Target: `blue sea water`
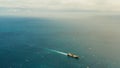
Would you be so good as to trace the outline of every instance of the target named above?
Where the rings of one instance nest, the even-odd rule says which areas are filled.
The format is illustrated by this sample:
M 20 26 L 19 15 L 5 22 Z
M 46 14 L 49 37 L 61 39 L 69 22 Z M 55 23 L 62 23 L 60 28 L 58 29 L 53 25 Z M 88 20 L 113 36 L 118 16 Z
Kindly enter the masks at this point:
M 119 53 L 114 54 L 113 50 L 109 48 L 112 46 L 107 46 L 111 42 L 105 40 L 104 37 L 107 37 L 105 36 L 99 37 L 96 31 L 100 31 L 101 35 L 101 34 L 106 35 L 103 30 L 96 29 L 95 25 L 97 26 L 96 24 L 88 25 L 85 26 L 84 24 L 74 24 L 76 23 L 70 24 L 69 22 L 67 23 L 64 21 L 59 21 L 42 18 L 38 18 L 18 17 L 7 17 L 3 16 L 5 17 L 0 17 L 0 68 L 119 68 L 120 62 L 119 63 L 120 59 L 117 57 L 120 57 Z M 80 59 L 76 59 L 70 58 L 66 56 L 67 55 L 65 54 L 70 52 L 74 53 L 80 56 Z M 80 22 L 84 22 L 85 24 L 85 20 Z M 102 24 L 101 26 L 106 26 Z M 91 33 L 94 31 L 96 33 Z M 105 25 L 109 25 L 111 24 L 107 24 Z M 93 27 L 92 25 L 94 25 L 94 29 Z M 101 32 L 102 30 L 103 32 L 102 34 Z M 116 44 L 111 44 L 114 45 Z

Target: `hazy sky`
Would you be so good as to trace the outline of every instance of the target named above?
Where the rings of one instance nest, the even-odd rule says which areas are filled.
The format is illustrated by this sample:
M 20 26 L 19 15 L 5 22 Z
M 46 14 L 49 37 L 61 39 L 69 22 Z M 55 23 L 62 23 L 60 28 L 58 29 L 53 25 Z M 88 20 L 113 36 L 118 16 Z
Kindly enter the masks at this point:
M 65 10 L 70 11 L 75 11 L 73 10 L 78 11 L 96 11 L 109 12 L 107 11 L 112 12 L 119 12 L 120 10 L 120 0 L 0 0 L 0 10 L 8 9 L 11 10 L 26 9 L 33 9 L 31 10 L 35 9 L 44 10 L 61 11 L 65 11 L 63 10 L 67 11 Z
M 90 17 L 97 14 L 104 15 L 109 14 L 107 15 L 111 14 L 113 15 L 117 15 L 119 14 L 120 16 L 120 0 L 0 0 L 0 15 L 13 15 L 17 16 L 15 15 L 34 17 L 34 16 L 37 17 L 50 17 L 51 19 L 51 15 L 54 19 L 55 18 L 59 17 L 63 19 L 64 18 L 68 18 L 73 19 L 73 18 L 77 19 L 81 17 L 84 18 L 89 17 L 90 14 Z M 85 15 L 80 15 L 83 14 Z

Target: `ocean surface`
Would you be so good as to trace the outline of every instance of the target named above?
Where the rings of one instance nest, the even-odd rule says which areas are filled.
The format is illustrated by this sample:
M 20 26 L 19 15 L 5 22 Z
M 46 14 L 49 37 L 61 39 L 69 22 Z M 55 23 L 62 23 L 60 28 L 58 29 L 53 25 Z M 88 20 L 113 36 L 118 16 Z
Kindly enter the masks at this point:
M 106 16 L 94 17 L 85 19 L 75 20 L 69 21 L 71 20 L 56 20 L 45 18 L 20 17 L 6 16 L 1 16 L 0 19 L 0 68 L 120 68 L 120 19 L 117 18 L 120 16 Z M 78 55 L 81 57 L 78 59 L 76 59 L 68 57 L 65 55 L 70 52 Z

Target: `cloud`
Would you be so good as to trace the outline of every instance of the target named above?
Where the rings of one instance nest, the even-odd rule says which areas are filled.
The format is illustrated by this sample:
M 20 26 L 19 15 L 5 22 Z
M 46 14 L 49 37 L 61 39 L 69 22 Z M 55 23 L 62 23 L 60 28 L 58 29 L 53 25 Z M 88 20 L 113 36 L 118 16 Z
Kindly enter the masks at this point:
M 119 12 L 120 10 L 120 0 L 0 0 L 0 7 L 5 8 L 14 9 L 15 11 L 16 7 L 18 9 L 22 9 L 20 8 L 25 9 L 25 8 L 28 9 L 32 9 L 47 10 L 59 11 L 70 10 L 74 10 L 78 11 L 85 10 L 91 11 L 89 10 L 94 11 L 102 11 L 102 12 L 106 11 L 104 12 L 109 11 L 115 11 Z

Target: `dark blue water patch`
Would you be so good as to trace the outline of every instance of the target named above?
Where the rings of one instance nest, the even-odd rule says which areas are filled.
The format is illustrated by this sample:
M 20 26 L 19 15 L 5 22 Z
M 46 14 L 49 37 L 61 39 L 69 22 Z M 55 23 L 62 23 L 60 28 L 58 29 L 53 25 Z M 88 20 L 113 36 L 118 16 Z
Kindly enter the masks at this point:
M 0 55 L 1 55 L 0 60 L 1 60 L 0 64 L 0 68 L 28 68 L 49 67 L 53 68 L 64 67 L 72 67 L 67 65 L 63 64 L 64 61 L 57 60 L 61 58 L 59 57 L 58 59 L 59 53 L 58 56 L 55 54 L 47 54 L 49 53 L 45 50 L 40 48 L 48 47 L 46 46 L 51 45 L 50 47 L 52 47 L 54 45 L 56 45 L 49 41 L 52 40 L 55 35 L 58 36 L 57 34 L 54 34 L 60 31 L 57 31 L 61 29 L 57 28 L 56 28 L 55 24 L 52 24 L 51 21 L 43 20 L 39 19 L 19 18 L 2 18 L 1 16 L 0 23 Z M 55 58 L 52 57 L 56 57 L 56 58 Z M 54 58 L 53 59 L 52 59 L 50 58 Z M 56 63 L 51 63 L 54 62 Z
M 46 25 L 49 23 L 47 22 L 52 22 L 49 20 L 42 19 L 32 18 L 28 18 L 24 17 L 26 18 L 22 17 L 0 17 L 0 31 L 3 31 L 1 30 L 9 32 L 7 31 L 14 31 L 23 30 L 21 29 L 25 30 L 22 28 L 32 28 L 30 29 L 34 28 L 34 25 L 37 29 L 38 25 L 37 27 L 38 23 L 41 23 L 41 26 L 44 25 L 46 22 L 47 24 Z M 37 23 L 34 23 L 35 22 Z M 43 24 L 43 23 L 44 23 L 44 24 Z

